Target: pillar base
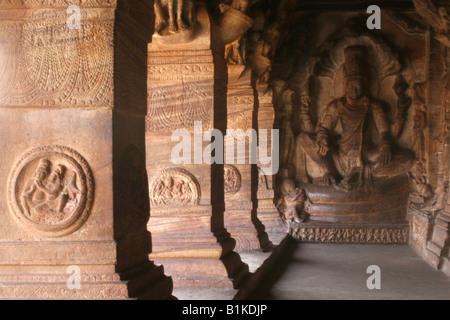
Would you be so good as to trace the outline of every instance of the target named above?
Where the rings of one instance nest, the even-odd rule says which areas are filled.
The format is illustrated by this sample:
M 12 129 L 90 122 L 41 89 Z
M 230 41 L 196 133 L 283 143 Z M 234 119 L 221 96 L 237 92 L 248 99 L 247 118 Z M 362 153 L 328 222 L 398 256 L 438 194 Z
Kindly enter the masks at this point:
M 253 250 L 261 250 L 265 252 L 269 250 L 273 245 L 265 231 L 264 225 L 257 219 L 252 219 L 252 209 L 241 210 L 230 208 L 225 213 L 226 229 L 231 232 L 231 237 L 236 240 L 236 246 L 235 250 L 238 252 Z M 249 203 L 250 207 L 253 203 Z
M 148 258 L 153 261 L 164 266 L 165 273 L 173 278 L 174 288 L 208 287 L 223 288 L 237 288 L 248 273 L 248 266 L 242 262 L 238 254 L 233 251 L 236 242 L 224 228 L 212 234 L 210 224 L 211 216 L 199 216 L 195 217 L 154 217 L 150 219 L 148 227 L 152 231 L 153 239 L 153 251 Z

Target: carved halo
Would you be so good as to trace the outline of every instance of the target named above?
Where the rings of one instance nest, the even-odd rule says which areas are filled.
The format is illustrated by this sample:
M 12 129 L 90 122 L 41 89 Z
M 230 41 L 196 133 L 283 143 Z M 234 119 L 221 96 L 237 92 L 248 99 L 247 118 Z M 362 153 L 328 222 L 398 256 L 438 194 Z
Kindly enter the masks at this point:
M 402 66 L 396 53 L 392 50 L 388 44 L 381 40 L 369 35 L 363 35 L 356 37 L 346 36 L 335 42 L 325 45 L 326 49 L 321 59 L 315 60 L 319 62 L 315 65 L 315 75 L 328 77 L 334 80 L 334 84 L 335 90 L 334 95 L 337 97 L 341 95 L 343 91 L 343 84 L 344 72 L 343 67 L 345 60 L 344 52 L 346 47 L 355 46 L 361 46 L 367 48 L 369 71 L 369 76 L 370 90 L 374 97 L 378 95 L 381 82 L 388 77 L 398 74 L 401 70 Z

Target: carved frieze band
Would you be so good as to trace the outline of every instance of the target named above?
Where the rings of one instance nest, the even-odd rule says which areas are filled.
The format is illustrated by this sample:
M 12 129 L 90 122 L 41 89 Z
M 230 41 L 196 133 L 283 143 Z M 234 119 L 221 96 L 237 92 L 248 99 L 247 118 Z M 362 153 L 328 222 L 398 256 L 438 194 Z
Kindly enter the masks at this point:
M 115 282 L 104 281 L 100 282 L 84 282 L 81 290 L 72 290 L 68 288 L 65 282 L 59 283 L 51 283 L 48 285 L 44 286 L 40 283 L 21 285 L 14 283 L 9 285 L 9 284 L 0 287 L 0 296 L 10 299 L 24 299 L 24 297 L 28 299 L 36 298 L 37 299 L 85 299 L 89 297 L 93 299 L 111 299 L 115 298 L 120 299 L 128 298 L 129 296 L 126 283 L 122 282 Z
M 25 282 L 44 282 L 63 283 L 67 281 L 67 274 L 61 275 L 35 275 L 31 274 L 29 275 L 0 275 L 0 282 L 4 283 Z M 80 277 L 82 282 L 107 282 L 120 281 L 120 276 L 117 274 L 104 274 L 100 275 L 86 274 L 81 274 Z
M 54 265 L 56 261 L 64 265 L 82 265 L 92 263 L 100 265 L 113 264 L 116 262 L 116 243 L 113 241 L 72 241 L 66 240 L 64 241 L 20 241 L 2 242 L 0 245 L 0 265 L 20 265 L 24 266 L 43 265 Z M 42 248 L 46 248 L 49 252 L 58 252 L 58 256 L 52 255 L 46 256 L 42 254 Z
M 37 147 L 25 153 L 19 160 L 10 174 L 8 189 L 8 200 L 12 214 L 18 223 L 28 230 L 47 237 L 61 237 L 73 233 L 83 225 L 89 216 L 94 198 L 94 179 L 88 164 L 80 154 L 66 146 L 49 146 Z
M 66 12 L 69 5 L 65 5 L 64 7 L 58 8 L 53 8 L 50 10 L 46 8 L 20 9 L 10 9 L 0 8 L 0 21 L 10 22 L 25 21 L 35 21 L 44 19 L 49 22 L 51 21 L 56 22 L 60 21 L 65 23 L 72 16 Z M 113 21 L 115 16 L 114 8 L 104 8 L 80 7 L 80 20 Z
M 228 104 L 230 104 L 232 109 L 235 106 L 242 106 L 249 107 L 253 107 L 254 101 L 254 100 L 253 96 L 232 96 L 228 97 Z
M 168 64 L 164 65 L 150 65 L 148 69 L 149 73 L 150 79 L 159 78 L 166 76 L 193 76 L 198 77 L 204 75 L 211 77 L 214 71 L 214 66 L 211 64 L 199 64 L 195 65 L 175 64 L 171 65 Z
M 151 84 L 155 84 L 158 82 L 167 83 L 165 82 L 172 83 L 178 81 L 205 81 L 214 79 L 214 67 L 212 63 L 203 64 L 199 64 L 201 63 L 193 65 L 181 64 L 171 64 L 159 65 L 149 65 L 148 70 L 148 78 Z
M 188 80 L 191 81 L 214 80 L 214 64 L 212 54 L 210 50 L 196 50 L 176 51 L 149 52 L 148 67 L 148 76 L 150 85 L 154 85 L 159 82 L 168 82 L 172 85 L 174 81 L 184 81 Z
M 117 3 L 117 0 L 69 0 L 71 1 L 63 0 L 52 0 L 51 3 L 52 7 L 63 7 L 65 8 L 71 5 L 74 5 L 90 7 L 115 7 Z M 7 8 L 7 9 L 16 8 L 45 8 L 49 7 L 49 0 L 0 0 L 0 9 Z
M 253 203 L 250 201 L 234 201 L 232 200 L 225 203 L 226 210 L 244 210 L 242 211 L 252 210 L 253 208 Z
M 408 243 L 409 233 L 409 229 L 406 225 L 405 227 L 393 228 L 325 228 L 303 227 L 292 228 L 290 232 L 291 236 L 297 240 L 307 242 L 338 243 L 374 243 L 385 244 L 402 243 L 400 244 Z

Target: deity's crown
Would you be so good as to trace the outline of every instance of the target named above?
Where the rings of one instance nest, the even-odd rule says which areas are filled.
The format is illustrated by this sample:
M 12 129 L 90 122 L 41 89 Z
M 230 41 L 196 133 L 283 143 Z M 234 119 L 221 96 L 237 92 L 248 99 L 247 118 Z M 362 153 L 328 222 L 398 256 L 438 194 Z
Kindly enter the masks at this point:
M 353 79 L 358 78 L 367 80 L 369 76 L 368 72 L 369 72 L 367 64 L 365 60 L 367 57 L 367 51 L 365 47 L 359 46 L 350 46 L 345 48 L 344 52 L 345 56 L 344 69 L 344 75 L 346 79 Z
M 39 162 L 38 166 L 38 170 L 48 171 L 50 166 L 51 165 L 50 160 L 46 159 L 41 159 Z
M 65 172 L 65 168 L 66 170 L 65 166 L 64 166 L 60 164 L 58 165 L 57 165 L 55 169 L 55 173 L 56 173 L 61 176 L 63 176 Z

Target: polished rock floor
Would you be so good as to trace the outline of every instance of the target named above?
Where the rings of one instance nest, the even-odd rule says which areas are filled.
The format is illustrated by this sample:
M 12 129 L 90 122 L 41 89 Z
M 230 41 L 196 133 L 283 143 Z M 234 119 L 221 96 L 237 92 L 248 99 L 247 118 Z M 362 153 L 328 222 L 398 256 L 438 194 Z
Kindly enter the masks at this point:
M 430 266 L 407 245 L 376 245 L 316 244 L 298 243 L 292 240 L 284 252 L 282 257 L 271 270 L 263 282 L 249 298 L 255 300 L 450 300 L 450 279 L 441 272 L 435 270 Z M 380 266 L 380 289 L 368 289 L 366 280 L 373 275 L 366 272 L 367 268 L 373 265 Z

